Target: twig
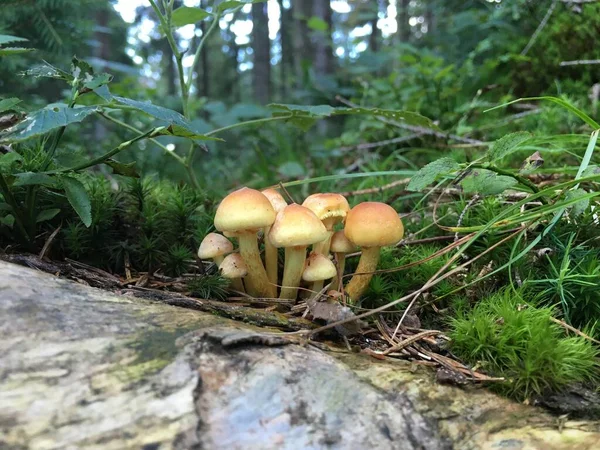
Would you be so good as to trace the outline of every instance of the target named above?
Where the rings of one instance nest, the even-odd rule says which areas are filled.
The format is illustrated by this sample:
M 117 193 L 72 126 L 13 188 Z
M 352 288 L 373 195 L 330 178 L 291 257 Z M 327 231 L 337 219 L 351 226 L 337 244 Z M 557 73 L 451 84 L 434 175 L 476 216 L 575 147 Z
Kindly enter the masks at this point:
M 336 150 L 339 152 L 346 152 L 354 150 L 365 150 L 373 148 L 377 148 L 382 146 L 399 143 L 405 142 L 419 137 L 423 135 L 423 133 L 416 133 L 411 135 L 376 142 L 368 143 L 363 143 L 351 146 L 341 147 Z
M 559 66 L 563 66 L 584 65 L 589 65 L 600 64 L 600 59 L 595 59 L 597 60 L 582 60 L 562 61 Z
M 396 327 L 392 336 L 392 339 L 395 339 L 397 333 L 402 323 L 410 310 L 419 297 L 417 294 L 411 301 L 405 310 L 398 323 Z
M 588 340 L 597 344 L 600 344 L 600 341 L 597 340 L 582 332 L 576 328 L 572 326 L 561 320 L 552 317 L 549 319 L 555 323 L 560 325 L 566 329 Z
M 45 256 L 51 244 L 56 236 L 60 230 L 62 226 L 62 224 L 61 224 L 54 230 L 44 244 L 43 248 L 42 249 L 39 254 L 39 259 L 44 259 Z
M 374 193 L 379 193 L 397 186 L 407 184 L 410 182 L 410 178 L 407 178 L 395 181 L 382 186 L 351 191 L 339 193 L 344 196 L 349 196 L 364 195 Z
M 393 346 L 380 353 L 380 354 L 385 355 L 395 352 L 399 351 L 412 344 L 424 338 L 436 335 L 442 332 L 435 330 L 427 330 L 409 337 L 408 338 Z M 391 337 L 394 339 L 395 334 Z
M 558 0 L 554 0 L 550 6 L 544 17 L 537 28 L 526 46 L 521 53 L 522 57 L 526 55 L 537 39 L 538 36 L 543 29 L 546 25 L 552 14 L 555 8 L 558 3 Z
M 480 197 L 479 194 L 475 194 L 467 204 L 463 210 L 462 211 L 458 219 L 456 227 L 458 228 L 461 227 L 462 223 L 467 212 L 475 203 L 479 201 Z M 454 238 L 456 242 L 459 238 L 459 234 L 460 233 L 456 232 Z

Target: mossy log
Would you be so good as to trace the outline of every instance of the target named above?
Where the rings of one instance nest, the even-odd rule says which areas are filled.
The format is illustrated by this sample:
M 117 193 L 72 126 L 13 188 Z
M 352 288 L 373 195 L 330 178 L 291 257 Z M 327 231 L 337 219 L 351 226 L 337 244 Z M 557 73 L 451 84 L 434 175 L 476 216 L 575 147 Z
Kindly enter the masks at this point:
M 202 312 L 131 297 L 119 296 L 0 260 L 0 448 L 26 449 L 152 449 L 343 448 L 347 449 L 542 448 L 593 448 L 600 439 L 597 424 L 565 421 L 560 432 L 555 419 L 535 408 L 517 405 L 482 390 L 470 391 L 436 384 L 430 373 L 406 363 L 391 363 L 371 360 L 364 356 L 336 352 L 328 354 L 314 348 L 301 346 L 274 335 L 266 337 L 250 326 Z

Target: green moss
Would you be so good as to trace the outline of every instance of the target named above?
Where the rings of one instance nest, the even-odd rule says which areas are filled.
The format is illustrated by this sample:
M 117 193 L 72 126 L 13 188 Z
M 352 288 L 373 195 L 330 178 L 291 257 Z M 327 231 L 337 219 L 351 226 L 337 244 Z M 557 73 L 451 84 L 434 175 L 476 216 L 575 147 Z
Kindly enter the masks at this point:
M 551 320 L 554 312 L 551 307 L 536 307 L 524 299 L 521 294 L 505 289 L 479 302 L 476 306 L 461 317 L 451 319 L 452 350 L 470 364 L 477 365 L 492 375 L 506 378 L 505 382 L 491 386 L 514 398 L 522 400 L 549 390 L 557 390 L 569 383 L 589 381 L 597 379 L 599 374 L 598 351 L 592 343 L 580 337 L 566 337 L 564 330 Z

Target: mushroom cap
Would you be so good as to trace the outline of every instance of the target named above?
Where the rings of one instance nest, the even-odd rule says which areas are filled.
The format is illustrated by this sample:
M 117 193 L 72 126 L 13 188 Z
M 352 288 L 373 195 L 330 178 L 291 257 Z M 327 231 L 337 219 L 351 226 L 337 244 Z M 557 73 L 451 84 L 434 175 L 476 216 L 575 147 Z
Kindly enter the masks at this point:
M 231 193 L 222 200 L 216 211 L 214 222 L 217 230 L 231 232 L 248 230 L 249 231 L 260 229 L 271 225 L 275 219 L 276 214 L 268 198 L 260 192 L 256 190 L 245 187 Z
M 226 256 L 219 267 L 219 270 L 222 276 L 229 279 L 242 278 L 248 275 L 248 271 L 247 266 L 243 259 L 239 253 L 232 253 Z
M 279 192 L 274 189 L 269 188 L 260 192 L 268 198 L 272 206 L 276 213 L 277 213 L 287 206 L 287 203 L 284 198 Z
M 199 259 L 211 259 L 221 255 L 225 255 L 233 251 L 233 245 L 227 238 L 220 234 L 216 233 L 208 233 L 199 246 L 198 255 Z
M 337 273 L 336 267 L 330 259 L 319 253 L 311 252 L 307 260 L 306 261 L 305 268 L 302 275 L 302 279 L 309 282 L 320 281 L 335 277 Z
M 343 230 L 334 233 L 331 240 L 330 248 L 331 252 L 338 253 L 349 253 L 353 252 L 357 250 L 357 246 L 347 238 Z
M 350 208 L 348 202 L 345 197 L 340 194 L 334 193 L 317 193 L 309 196 L 305 199 L 302 205 L 314 212 L 317 217 L 321 220 L 332 218 L 339 218 L 339 222 L 345 219 Z
M 323 224 L 311 210 L 295 203 L 287 206 L 278 213 L 275 221 L 272 226 L 268 236 L 272 244 L 276 247 L 283 247 L 306 246 L 325 240 L 328 236 L 328 232 Z
M 384 203 L 376 202 L 363 202 L 351 209 L 347 216 L 344 232 L 346 237 L 355 244 L 361 247 L 382 247 L 396 244 L 402 239 L 404 232 L 403 224 L 396 211 L 390 206 Z

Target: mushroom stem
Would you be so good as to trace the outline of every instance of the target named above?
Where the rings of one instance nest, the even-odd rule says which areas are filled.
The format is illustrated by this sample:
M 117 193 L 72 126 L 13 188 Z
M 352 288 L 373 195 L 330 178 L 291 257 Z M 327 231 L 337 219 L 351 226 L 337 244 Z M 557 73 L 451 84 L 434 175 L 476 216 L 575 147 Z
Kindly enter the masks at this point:
M 241 278 L 235 278 L 230 280 L 231 282 L 231 288 L 232 288 L 237 291 L 242 292 L 246 292 Z
M 218 255 L 213 258 L 214 263 L 216 264 L 217 268 L 220 267 L 220 266 L 223 261 L 225 257 L 225 255 Z
M 246 279 L 246 285 L 249 295 L 256 297 L 265 297 L 274 298 L 276 295 L 276 286 L 270 283 L 261 259 L 258 247 L 257 236 L 255 232 L 245 232 L 238 235 L 240 253 L 247 266 L 248 272 Z
M 366 290 L 373 275 L 372 272 L 375 271 L 380 257 L 380 247 L 371 247 L 367 248 L 362 248 L 362 254 L 355 274 L 345 288 L 346 293 L 349 295 L 352 303 L 358 300 L 360 297 Z M 365 273 L 364 275 L 360 275 L 360 273 Z
M 297 246 L 293 247 L 285 247 L 285 263 L 281 290 L 279 298 L 282 299 L 295 299 L 297 294 L 297 290 L 301 280 L 305 262 L 306 254 L 306 246 Z
M 318 280 L 320 281 L 315 281 L 312 286 L 312 291 L 310 295 L 310 297 L 311 299 L 316 298 L 318 293 L 323 289 L 324 283 L 325 280 Z
M 329 234 L 328 238 L 323 241 L 317 243 L 313 245 L 313 251 L 317 253 L 319 253 L 325 256 L 329 255 L 331 241 L 332 235 L 333 237 L 334 232 L 330 230 L 328 230 L 328 234 Z
M 265 240 L 264 238 L 265 250 L 265 263 L 267 275 L 269 281 L 275 286 L 275 290 L 278 282 L 278 249 L 272 244 L 268 238 L 268 235 L 271 227 L 265 227 L 264 232 Z
M 335 255 L 338 267 L 338 274 L 336 278 L 332 282 L 330 289 L 338 291 L 340 285 L 340 281 L 344 274 L 345 268 L 346 254 L 341 252 L 336 252 Z

